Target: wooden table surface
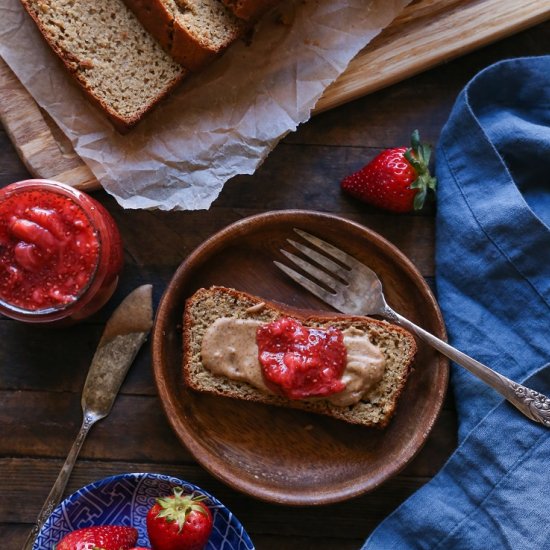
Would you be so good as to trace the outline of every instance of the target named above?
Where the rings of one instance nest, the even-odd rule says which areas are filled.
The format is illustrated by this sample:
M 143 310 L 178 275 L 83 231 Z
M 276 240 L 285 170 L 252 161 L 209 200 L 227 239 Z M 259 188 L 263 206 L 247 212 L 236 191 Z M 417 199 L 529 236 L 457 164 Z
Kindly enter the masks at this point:
M 384 147 L 407 144 L 411 130 L 418 127 L 423 138 L 435 144 L 457 94 L 473 75 L 492 63 L 505 58 L 549 53 L 550 21 L 369 96 L 316 116 L 279 144 L 255 175 L 232 179 L 209 211 L 169 213 L 122 210 L 104 191 L 93 194 L 109 209 L 118 223 L 125 243 L 125 268 L 114 298 L 100 313 L 78 326 L 56 330 L 30 326 L 0 318 L 0 539 L 3 550 L 20 549 L 60 469 L 81 424 L 80 395 L 87 370 L 105 322 L 113 308 L 130 290 L 143 283 L 153 283 L 156 304 L 179 263 L 202 241 L 225 226 L 244 217 L 265 211 L 297 208 L 336 213 L 376 230 L 400 248 L 415 264 L 433 289 L 434 285 L 434 205 L 415 215 L 389 215 L 340 194 L 339 179 L 362 165 Z M 451 396 L 420 455 L 399 474 L 374 492 L 343 503 L 319 507 L 293 508 L 264 503 L 231 490 L 203 470 L 177 440 L 161 410 L 151 372 L 150 347 L 146 344 L 132 367 L 110 416 L 92 428 L 68 485 L 67 494 L 92 481 L 122 472 L 161 472 L 185 479 L 213 493 L 237 515 L 260 550 L 356 549 L 380 521 L 437 472 L 456 446 L 456 418 Z M 1 186 L 29 177 L 4 131 L 0 129 L 0 182 Z

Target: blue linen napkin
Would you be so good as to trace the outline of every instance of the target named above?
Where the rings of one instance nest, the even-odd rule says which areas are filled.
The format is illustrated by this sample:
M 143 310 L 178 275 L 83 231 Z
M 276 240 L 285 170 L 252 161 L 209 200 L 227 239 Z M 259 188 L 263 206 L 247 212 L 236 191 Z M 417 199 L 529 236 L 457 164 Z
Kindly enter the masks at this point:
M 480 72 L 461 93 L 442 132 L 436 152 L 436 173 L 439 183 L 436 234 L 436 280 L 439 302 L 446 322 L 450 343 L 510 378 L 550 396 L 550 348 L 550 136 L 550 56 L 505 60 Z M 460 444 L 441 471 L 380 524 L 362 547 L 369 550 L 412 549 L 475 549 L 497 548 L 516 550 L 550 547 L 550 430 L 527 419 L 495 392 L 460 367 L 453 365 L 451 378 L 458 414 Z

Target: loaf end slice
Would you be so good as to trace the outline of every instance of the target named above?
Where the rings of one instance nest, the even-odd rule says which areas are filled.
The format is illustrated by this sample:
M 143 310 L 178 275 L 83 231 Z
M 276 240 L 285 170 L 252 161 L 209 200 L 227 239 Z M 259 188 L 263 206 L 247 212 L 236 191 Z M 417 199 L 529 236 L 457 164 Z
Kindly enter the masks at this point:
M 186 301 L 183 324 L 183 372 L 185 384 L 194 390 L 222 396 L 280 406 L 291 407 L 326 415 L 354 424 L 380 428 L 386 427 L 395 411 L 399 397 L 404 389 L 416 351 L 416 344 L 412 335 L 402 328 L 386 322 L 366 317 L 355 317 L 336 315 L 312 317 L 240 291 L 223 287 L 213 287 L 206 289 L 200 289 Z M 220 317 L 233 317 L 241 319 L 252 319 L 268 323 L 282 316 L 290 316 L 298 319 L 308 326 L 327 327 L 331 325 L 341 329 L 354 326 L 367 332 L 371 342 L 379 347 L 385 357 L 386 367 L 382 380 L 357 404 L 344 407 L 336 406 L 326 400 L 299 401 L 264 393 L 245 382 L 236 381 L 212 374 L 201 362 L 201 346 L 204 335 L 209 326 Z
M 171 52 L 173 58 L 181 61 L 183 65 L 192 70 L 197 70 L 201 68 L 227 49 L 233 42 L 244 35 L 247 29 L 246 23 L 237 17 L 219 0 L 162 0 L 174 4 L 174 17 L 175 15 L 173 42 Z
M 211 61 L 232 43 L 244 34 L 247 29 L 247 24 L 236 16 L 219 0 L 123 0 L 135 14 L 145 28 L 171 57 L 175 61 L 191 71 L 198 71 Z

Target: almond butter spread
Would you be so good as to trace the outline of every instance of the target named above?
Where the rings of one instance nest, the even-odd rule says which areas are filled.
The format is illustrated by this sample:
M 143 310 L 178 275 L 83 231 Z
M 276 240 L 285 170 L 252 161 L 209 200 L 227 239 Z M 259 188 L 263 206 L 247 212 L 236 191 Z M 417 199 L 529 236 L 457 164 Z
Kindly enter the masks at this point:
M 255 320 L 224 317 L 216 320 L 206 331 L 202 342 L 201 353 L 203 365 L 214 374 L 247 383 L 266 393 L 274 393 L 265 383 L 261 365 L 258 356 L 257 331 L 267 323 Z M 338 406 L 347 406 L 356 403 L 380 381 L 384 372 L 384 357 L 379 348 L 371 343 L 366 332 L 353 327 L 342 331 L 347 354 L 345 367 L 341 379 L 344 389 L 324 398 Z

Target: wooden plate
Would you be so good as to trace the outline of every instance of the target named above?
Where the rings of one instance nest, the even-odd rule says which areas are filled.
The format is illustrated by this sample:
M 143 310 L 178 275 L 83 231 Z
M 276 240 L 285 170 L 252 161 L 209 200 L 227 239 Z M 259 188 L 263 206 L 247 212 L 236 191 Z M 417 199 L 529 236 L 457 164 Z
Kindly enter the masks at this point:
M 362 226 L 339 217 L 307 211 L 281 211 L 263 214 L 244 219 L 219 232 L 195 250 L 178 269 L 168 286 L 158 308 L 152 341 L 154 375 L 164 410 L 176 434 L 201 465 L 222 481 L 236 489 L 263 500 L 290 505 L 315 505 L 341 501 L 373 489 L 403 468 L 421 448 L 440 411 L 448 380 L 448 362 L 432 350 L 420 343 L 413 371 L 399 402 L 396 415 L 384 431 L 371 429 L 300 411 L 199 394 L 185 388 L 182 379 L 182 350 L 181 327 L 184 302 L 197 288 L 215 285 L 228 286 L 295 307 L 326 311 L 330 308 L 292 282 L 273 265 L 273 259 L 286 260 L 278 250 L 286 245 L 286 238 L 295 238 L 294 227 L 302 228 L 340 247 L 374 269 L 382 279 L 389 304 L 422 327 L 444 339 L 445 333 L 442 318 L 436 302 L 424 280 L 409 260 L 384 238 Z

